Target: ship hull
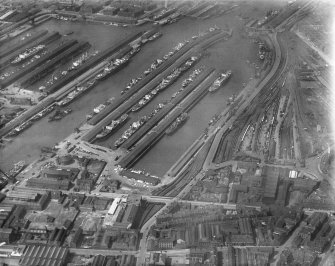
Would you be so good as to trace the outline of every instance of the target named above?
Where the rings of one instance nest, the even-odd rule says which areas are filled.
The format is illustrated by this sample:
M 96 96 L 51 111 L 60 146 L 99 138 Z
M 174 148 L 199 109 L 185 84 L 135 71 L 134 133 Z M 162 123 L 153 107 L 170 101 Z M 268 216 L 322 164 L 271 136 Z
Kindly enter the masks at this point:
M 122 121 L 118 124 L 105 135 L 99 136 L 98 137 L 99 133 L 96 137 L 96 140 L 103 140 L 107 138 L 114 132 L 123 125 L 125 124 L 128 119 L 128 117 Z

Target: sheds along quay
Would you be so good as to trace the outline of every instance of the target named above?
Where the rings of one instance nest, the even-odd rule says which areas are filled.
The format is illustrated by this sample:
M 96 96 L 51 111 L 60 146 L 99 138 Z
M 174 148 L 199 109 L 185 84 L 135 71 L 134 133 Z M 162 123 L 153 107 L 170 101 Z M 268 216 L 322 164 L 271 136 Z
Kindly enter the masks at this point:
M 199 83 L 195 84 L 196 90 L 190 93 L 190 95 L 181 103 L 180 103 L 178 108 L 172 110 L 172 107 L 167 106 L 167 111 L 171 111 L 157 126 L 154 130 L 144 136 L 140 143 L 131 151 L 122 158 L 118 164 L 123 168 L 131 167 L 134 163 L 150 149 L 163 135 L 168 126 L 182 113 L 186 111 L 204 96 L 208 91 L 208 89 L 215 79 L 213 72 L 213 68 L 206 73 L 205 77 L 201 79 Z M 171 104 L 175 107 L 181 99 L 174 99 Z M 181 97 L 183 96 L 186 97 L 182 93 Z
M 57 92 L 44 99 L 39 103 L 18 117 L 9 122 L 4 128 L 0 129 L 0 137 L 4 136 L 14 128 L 18 126 L 25 121 L 45 108 L 54 103 L 57 98 L 67 92 L 70 92 L 79 80 L 79 78 L 84 79 L 90 74 L 84 73 L 87 72 L 97 64 L 105 60 L 107 56 L 111 55 L 115 53 L 128 43 L 134 40 L 139 37 L 143 33 L 136 33 L 126 38 L 118 43 L 114 46 L 99 54 L 97 56 L 86 62 L 80 67 L 65 77 L 61 80 L 59 80 L 55 83 L 49 88 L 49 92 Z M 64 86 L 65 89 L 60 89 Z M 75 80 L 73 79 L 78 78 Z M 66 83 L 71 82 L 68 84 Z
M 191 56 L 204 46 L 214 42 L 227 36 L 227 32 L 223 32 L 220 30 L 214 30 L 206 35 L 188 43 L 178 51 L 174 55 L 143 79 L 138 82 L 134 87 L 119 98 L 113 102 L 113 104 L 109 105 L 89 121 L 89 123 L 95 126 L 83 136 L 81 140 L 88 141 L 92 141 L 97 134 L 108 124 L 130 110 L 131 107 L 135 104 L 145 95 L 156 86 L 157 86 L 164 76 L 170 73 L 172 69 L 173 69 L 183 62 L 187 58 Z

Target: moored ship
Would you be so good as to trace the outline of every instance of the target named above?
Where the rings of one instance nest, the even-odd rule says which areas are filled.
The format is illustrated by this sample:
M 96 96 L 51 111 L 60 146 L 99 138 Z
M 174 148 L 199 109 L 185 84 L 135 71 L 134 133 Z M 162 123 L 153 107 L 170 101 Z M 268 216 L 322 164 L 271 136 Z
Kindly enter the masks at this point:
M 101 104 L 94 108 L 92 112 L 87 115 L 86 114 L 86 119 L 89 120 L 99 113 L 103 110 L 109 105 L 112 103 L 115 98 L 116 97 L 110 97 L 112 98 L 108 99 L 105 103 Z
M 137 121 L 132 123 L 130 127 L 130 128 L 127 129 L 118 140 L 115 141 L 114 145 L 117 149 L 120 146 L 130 137 L 140 128 L 147 122 L 150 118 L 146 116 L 144 116 L 140 118 L 141 119 Z
M 104 68 L 104 70 L 96 76 L 96 79 L 101 80 L 105 79 L 106 78 L 115 71 L 120 70 L 121 68 L 126 66 L 129 62 L 129 56 L 125 56 L 120 59 L 117 59 L 113 62 L 112 62 Z
M 37 53 L 45 48 L 45 45 L 39 45 L 25 50 L 24 52 L 20 54 L 11 61 L 12 64 L 17 64 L 26 60 L 37 54 Z
M 8 136 L 15 136 L 17 135 L 32 125 L 34 123 L 30 120 L 29 120 L 25 122 L 8 133 Z
M 139 110 L 147 104 L 152 99 L 154 94 L 148 93 L 150 94 L 145 95 L 136 105 L 134 105 L 131 109 L 132 112 L 135 112 Z
M 220 75 L 213 83 L 209 89 L 209 92 L 214 92 L 226 83 L 230 77 L 232 73 L 231 70 L 229 70 L 225 72 L 220 74 Z
M 53 111 L 55 107 L 54 104 L 44 109 L 35 115 L 31 118 L 31 121 L 36 121 L 40 119 L 49 113 Z
M 166 131 L 167 136 L 168 135 L 172 135 L 179 127 L 185 123 L 188 118 L 188 114 L 186 113 L 182 113 L 181 115 L 177 117 L 175 121 L 170 125 Z
M 57 103 L 60 106 L 64 106 L 68 104 L 85 92 L 85 91 L 89 89 L 89 87 L 87 86 L 80 86 L 76 88 L 77 89 L 71 92 L 61 101 Z
M 13 178 L 17 176 L 25 167 L 26 165 L 25 161 L 19 161 L 18 163 L 14 164 L 14 167 L 6 174 L 10 177 L 8 178 Z
M 64 110 L 56 110 L 54 114 L 50 116 L 49 116 L 48 120 L 49 122 L 54 121 L 60 120 L 64 117 L 72 112 L 72 109 L 71 108 L 67 108 Z
M 119 118 L 120 119 L 114 120 L 108 125 L 104 128 L 102 132 L 96 135 L 96 139 L 102 139 L 106 137 L 116 129 L 125 123 L 128 117 L 128 116 L 126 113 Z

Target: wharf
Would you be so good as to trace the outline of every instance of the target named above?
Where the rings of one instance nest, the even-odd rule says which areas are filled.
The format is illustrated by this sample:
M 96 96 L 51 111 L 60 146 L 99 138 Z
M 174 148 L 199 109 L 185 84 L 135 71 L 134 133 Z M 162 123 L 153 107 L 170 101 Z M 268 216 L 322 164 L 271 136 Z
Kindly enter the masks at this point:
M 101 121 L 90 131 L 85 135 L 83 136 L 82 140 L 89 141 L 93 139 L 96 135 L 96 134 L 102 130 L 104 126 L 108 125 L 111 121 L 116 119 L 123 114 L 128 112 L 131 108 L 133 106 L 143 97 L 157 86 L 161 81 L 164 77 L 171 73 L 171 71 L 179 66 L 189 57 L 193 54 L 191 50 L 181 57 L 176 61 L 173 60 L 173 64 L 171 65 L 158 75 L 156 74 L 154 79 L 152 80 L 133 96 L 131 98 L 130 96 L 126 97 L 124 96 L 119 98 L 119 100 L 114 101 L 112 104 L 107 106 L 103 111 L 105 111 L 107 108 L 111 110 L 110 114 Z
M 108 63 L 107 61 L 115 60 L 117 58 L 121 58 L 132 49 L 128 46 L 125 47 L 110 57 L 106 59 L 106 60 L 91 68 L 89 70 L 82 74 L 78 77 L 72 80 L 56 92 L 54 93 L 56 101 L 58 101 L 65 97 L 65 96 L 71 92 L 76 89 L 76 86 L 89 80 L 95 77 Z
M 115 45 L 108 49 L 100 53 L 86 62 L 77 69 L 73 71 L 70 74 L 59 80 L 55 83 L 49 88 L 47 90 L 49 94 L 54 92 L 66 84 L 85 72 L 94 66 L 103 61 L 108 57 L 115 53 L 119 50 L 123 48 L 123 46 L 128 46 L 129 48 L 128 44 L 137 38 L 141 36 L 143 32 L 139 32 L 139 33 L 132 34 L 132 35 L 122 40 Z
M 125 176 L 130 179 L 140 180 L 146 183 L 149 183 L 150 185 L 154 185 L 154 186 L 160 183 L 160 179 L 157 178 L 152 176 L 141 173 L 136 173 L 129 170 L 122 170 L 119 174 Z
M 69 61 L 74 57 L 78 55 L 86 50 L 91 46 L 88 42 L 82 42 L 77 44 L 76 44 L 69 49 L 62 53 L 61 53 L 51 60 L 31 72 L 27 76 L 22 79 L 20 83 L 24 86 L 29 86 L 47 75 L 55 69 L 59 63 L 64 62 L 62 63 Z
M 10 64 L 11 60 L 18 56 L 22 53 L 27 49 L 30 49 L 38 45 L 46 45 L 60 38 L 62 36 L 57 32 L 53 32 L 55 33 L 49 33 L 41 39 L 39 38 L 31 43 L 28 47 L 23 47 L 17 51 L 15 51 L 15 54 L 9 54 L 6 56 L 1 58 L 0 61 L 0 70 L 4 69 L 6 66 Z
M 186 151 L 178 160 L 168 171 L 166 174 L 167 177 L 176 177 L 180 172 L 200 149 L 201 148 L 203 147 L 204 143 L 204 142 L 199 139 L 201 138 L 198 138 Z
M 132 151 L 127 154 L 120 160 L 118 164 L 122 168 L 129 168 L 147 152 L 164 134 L 169 125 L 182 113 L 188 110 L 208 92 L 208 89 L 215 79 L 214 71 L 212 70 L 210 74 L 201 81 L 198 85 L 195 91 L 194 91 L 180 104 L 175 108 L 162 120 L 159 123 L 156 127 L 144 136 L 140 142 L 136 145 Z
M 82 137 L 82 140 L 87 141 L 92 141 L 96 135 L 102 130 L 104 126 L 108 125 L 111 121 L 116 119 L 126 112 L 146 94 L 156 86 L 167 73 L 176 67 L 184 60 L 200 50 L 202 50 L 203 46 L 207 46 L 227 35 L 227 32 L 223 32 L 219 29 L 214 31 L 210 32 L 204 36 L 200 37 L 193 41 L 188 43 L 161 65 L 138 83 L 130 90 L 110 105 L 109 105 L 101 112 L 88 122 L 96 127 L 93 128 Z M 137 91 L 138 93 L 134 95 Z
M 32 14 L 18 22 L 12 24 L 5 28 L 1 30 L 0 31 L 0 36 L 7 34 L 17 28 L 25 24 L 32 19 L 36 19 L 38 17 L 45 16 L 51 14 L 50 12 L 43 12 L 43 11 L 38 13 Z
M 24 38 L 26 39 L 22 41 L 18 41 L 15 45 L 10 46 L 7 48 L 1 49 L 0 54 L 0 58 L 7 56 L 12 53 L 33 42 L 38 39 L 47 34 L 48 32 L 47 30 L 43 30 L 43 31 L 36 32 L 36 33 L 31 35 L 31 36 Z
M 39 104 L 28 110 L 21 115 L 15 119 L 6 124 L 6 126 L 0 129 L 0 137 L 4 136 L 5 135 L 10 132 L 10 131 L 24 122 L 28 120 L 33 116 L 47 107 L 53 103 L 54 103 L 54 97 L 50 97 L 41 101 Z
M 194 41 L 188 43 L 178 51 L 166 61 L 141 80 L 134 86 L 128 91 L 118 99 L 115 100 L 113 104 L 108 106 L 101 112 L 89 121 L 88 123 L 92 125 L 96 125 L 105 117 L 113 111 L 143 87 L 154 79 L 158 74 L 163 72 L 175 62 L 183 55 L 192 48 L 201 42 L 204 38 L 199 38 Z M 220 32 L 214 31 L 207 35 L 211 35 L 209 36 L 216 35 Z M 144 93 L 142 97 L 146 95 Z M 138 97 L 138 101 L 141 97 Z
M 78 42 L 75 40 L 70 40 L 68 41 L 67 41 L 62 45 L 50 52 L 40 58 L 31 64 L 19 71 L 10 76 L 10 77 L 2 82 L 2 87 L 6 87 L 29 73 L 49 60 L 50 60 L 57 56 L 76 44 Z
M 65 95 L 74 90 L 76 85 L 81 82 L 88 79 L 102 69 L 106 64 L 104 54 L 106 53 L 101 53 L 99 58 L 95 58 L 96 61 L 90 63 L 88 67 L 85 67 L 84 71 L 78 73 L 76 76 L 69 79 L 66 83 L 62 84 L 63 87 L 53 95 L 46 98 L 36 105 L 18 117 L 6 124 L 6 126 L 0 129 L 0 137 L 1 137 L 7 134 L 13 129 L 21 124 L 48 106 L 64 97 Z M 112 57 L 117 57 L 122 54 L 127 50 L 124 49 L 128 49 L 131 47 L 127 46 L 116 54 Z M 138 37 L 142 33 L 137 33 L 126 39 L 130 41 Z M 109 51 L 112 50 L 117 51 L 120 46 L 121 45 L 117 45 L 117 46 L 110 48 Z M 100 64 L 93 66 L 95 62 L 100 62 Z
M 176 98 L 172 99 L 170 103 L 162 108 L 158 113 L 145 124 L 135 133 L 120 146 L 127 149 L 131 148 L 137 141 L 138 141 L 153 127 L 161 120 L 171 111 L 183 100 L 202 82 L 205 78 L 209 76 L 212 71 L 213 73 L 213 69 L 205 71 L 204 71 L 188 86 L 180 93 L 178 94 Z

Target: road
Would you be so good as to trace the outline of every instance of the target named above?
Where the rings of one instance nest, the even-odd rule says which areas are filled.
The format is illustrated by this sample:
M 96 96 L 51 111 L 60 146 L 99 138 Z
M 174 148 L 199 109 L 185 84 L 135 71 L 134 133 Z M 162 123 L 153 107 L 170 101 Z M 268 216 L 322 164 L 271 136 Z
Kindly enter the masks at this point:
M 102 249 L 98 249 L 86 248 L 88 249 L 82 248 L 70 248 L 69 250 L 70 252 L 75 254 L 76 255 L 87 255 L 85 256 L 91 255 L 95 256 L 96 255 L 113 256 L 128 255 L 132 255 L 137 256 L 138 252 L 136 249 L 136 251 L 126 250 L 118 250 Z
M 276 266 L 280 258 L 281 253 L 287 248 L 291 247 L 292 242 L 297 235 L 298 235 L 301 230 L 306 224 L 303 222 L 301 222 L 299 226 L 295 229 L 293 233 L 289 238 L 284 244 L 277 248 L 276 249 L 277 253 L 274 257 L 274 261 L 269 265 L 273 266 Z

